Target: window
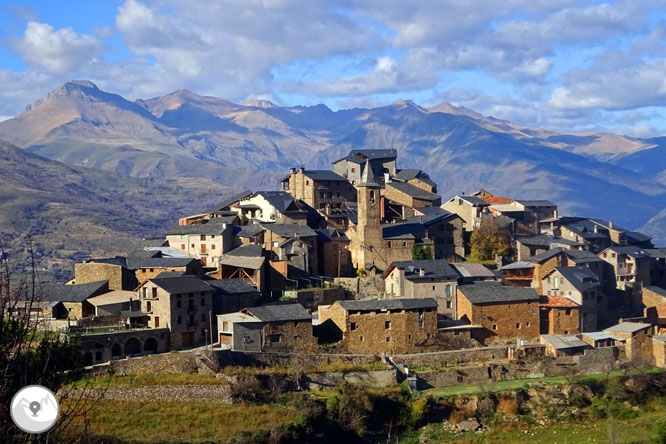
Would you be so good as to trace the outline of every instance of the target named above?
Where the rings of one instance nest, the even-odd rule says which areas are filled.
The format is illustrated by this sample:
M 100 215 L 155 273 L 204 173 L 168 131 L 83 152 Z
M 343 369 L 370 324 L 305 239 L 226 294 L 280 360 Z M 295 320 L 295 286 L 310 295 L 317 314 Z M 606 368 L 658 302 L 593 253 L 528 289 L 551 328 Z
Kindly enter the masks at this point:
M 386 341 L 387 343 L 391 342 L 391 338 L 390 337 L 386 337 Z
M 424 328 L 424 313 L 420 312 L 418 315 L 418 328 Z
M 351 169 L 352 174 L 353 173 L 355 173 L 355 169 L 353 166 Z
M 279 334 L 272 334 L 268 336 L 268 341 L 271 343 L 277 343 L 281 342 L 281 335 Z
M 191 244 L 191 248 L 195 248 L 195 244 Z
M 364 337 L 362 336 L 360 336 L 359 339 L 360 342 L 363 342 L 364 341 Z
M 403 247 L 406 247 L 407 246 L 407 242 L 405 241 L 403 241 Z
M 436 290 L 436 286 L 433 285 L 432 288 L 433 292 L 434 291 Z
M 181 249 L 184 250 L 185 250 L 185 244 L 181 244 Z
M 451 295 L 451 285 L 446 285 L 445 288 L 445 295 L 446 297 L 450 297 Z
M 370 199 L 373 200 L 375 199 L 375 194 L 374 190 L 371 190 L 370 193 Z
M 206 314 L 204 313 L 203 312 L 201 316 L 201 320 L 202 322 L 206 321 Z
M 147 298 L 147 288 L 145 287 L 142 289 L 143 293 L 143 297 L 144 299 Z
M 155 328 L 159 328 L 159 317 L 157 316 L 154 318 Z
M 182 322 L 182 318 L 183 317 L 179 316 L 177 318 L 177 324 L 181 324 Z
M 388 248 L 391 248 L 392 246 L 392 245 L 391 241 L 388 241 Z
M 146 308 L 148 312 L 151 312 L 152 311 L 151 302 L 149 301 L 147 302 L 147 306 Z
M 177 308 L 181 308 L 182 304 L 181 306 L 181 301 L 179 300 L 176 301 L 176 306 Z
M 157 298 L 157 288 L 155 287 L 153 288 L 152 289 L 152 296 L 153 298 Z
M 412 335 L 410 334 L 408 334 L 408 339 L 412 340 L 410 339 L 412 339 Z
M 323 199 L 326 197 L 326 193 L 324 192 L 320 192 L 320 198 Z
M 391 327 L 391 321 L 385 321 L 385 329 L 390 329 Z
M 211 239 L 215 239 L 215 235 L 211 235 L 211 237 L 210 235 Z
M 153 270 L 155 269 L 151 268 L 149 270 L 151 273 L 155 271 Z
M 214 244 L 212 244 L 211 247 L 212 250 L 215 250 L 216 249 L 216 245 Z
M 564 310 L 566 311 L 565 312 L 566 316 L 571 316 L 571 310 L 572 309 L 568 308 Z
M 564 332 L 565 335 L 568 335 L 569 333 L 568 329 L 567 331 L 566 329 Z
M 206 239 L 206 235 L 201 235 L 200 238 L 201 241 L 205 241 Z
M 495 324 L 492 325 L 492 330 L 495 331 L 498 329 L 497 325 Z
M 521 323 L 516 323 L 516 329 L 520 329 L 521 327 Z
M 337 194 L 338 199 L 339 198 L 341 197 L 341 193 L 339 191 Z
M 452 301 L 447 301 L 446 304 L 446 308 L 448 309 L 452 309 Z
M 309 180 L 306 180 L 305 184 L 308 185 L 309 185 Z
M 526 323 L 526 327 L 530 327 L 531 324 L 528 320 Z
M 203 297 L 200 302 L 201 302 L 201 306 L 205 306 L 205 300 Z
M 351 322 L 350 325 L 350 330 L 354 331 L 355 330 L 357 329 L 357 324 L 355 322 Z

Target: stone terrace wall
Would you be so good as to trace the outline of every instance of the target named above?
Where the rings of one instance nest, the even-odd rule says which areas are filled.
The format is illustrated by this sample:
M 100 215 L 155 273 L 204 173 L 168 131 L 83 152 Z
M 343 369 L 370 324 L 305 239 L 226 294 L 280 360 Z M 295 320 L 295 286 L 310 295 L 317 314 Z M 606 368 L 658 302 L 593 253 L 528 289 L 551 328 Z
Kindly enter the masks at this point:
M 117 375 L 150 374 L 151 373 L 198 373 L 198 368 L 196 358 L 192 352 L 174 352 L 170 353 L 157 354 L 111 361 L 109 365 L 93 367 L 88 373 L 92 375 L 105 375 L 111 372 Z
M 312 390 L 318 390 L 333 389 L 343 382 L 347 382 L 351 384 L 362 385 L 366 387 L 387 387 L 392 386 L 398 383 L 397 374 L 395 370 L 388 370 L 386 371 L 350 372 L 343 373 L 341 372 L 332 373 L 310 374 L 306 376 L 307 389 Z
M 363 364 L 379 361 L 379 356 L 354 354 L 309 354 L 287 353 L 246 352 L 226 350 L 215 351 L 215 356 L 220 366 L 254 366 L 258 367 L 275 366 L 303 366 L 303 367 L 334 363 L 355 364 Z
M 392 358 L 396 364 L 403 364 L 408 366 L 429 365 L 435 365 L 445 363 L 449 365 L 459 365 L 467 363 L 480 362 L 487 362 L 508 359 L 508 347 L 504 346 L 498 346 L 496 347 L 478 348 L 425 353 L 404 354 L 394 355 Z
M 375 277 L 353 278 L 335 278 L 334 283 L 353 293 L 358 296 L 356 299 L 367 297 L 376 297 L 385 293 L 385 284 L 383 279 L 379 276 L 373 276 Z

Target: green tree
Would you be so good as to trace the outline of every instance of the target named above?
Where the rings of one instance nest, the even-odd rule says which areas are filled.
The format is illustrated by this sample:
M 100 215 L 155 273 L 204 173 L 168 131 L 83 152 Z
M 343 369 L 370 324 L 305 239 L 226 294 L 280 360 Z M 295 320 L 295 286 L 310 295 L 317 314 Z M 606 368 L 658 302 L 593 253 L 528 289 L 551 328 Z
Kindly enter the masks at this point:
M 477 260 L 490 260 L 494 259 L 496 255 L 502 256 L 506 256 L 509 252 L 511 244 L 511 238 L 508 230 L 499 226 L 498 224 L 491 220 L 486 220 L 481 223 L 481 226 L 472 233 L 470 242 L 471 246 L 471 257 Z
M 431 248 L 426 246 L 420 245 L 414 245 L 412 251 L 412 260 L 431 260 L 433 257 Z

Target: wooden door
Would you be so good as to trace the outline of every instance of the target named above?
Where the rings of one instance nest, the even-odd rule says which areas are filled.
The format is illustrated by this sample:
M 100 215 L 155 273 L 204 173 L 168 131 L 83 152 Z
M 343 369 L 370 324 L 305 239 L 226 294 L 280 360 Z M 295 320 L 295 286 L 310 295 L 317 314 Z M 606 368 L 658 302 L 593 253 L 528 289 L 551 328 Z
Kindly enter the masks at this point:
M 193 341 L 193 332 L 183 332 L 181 333 L 182 337 L 182 346 L 186 347 L 187 346 L 191 346 Z

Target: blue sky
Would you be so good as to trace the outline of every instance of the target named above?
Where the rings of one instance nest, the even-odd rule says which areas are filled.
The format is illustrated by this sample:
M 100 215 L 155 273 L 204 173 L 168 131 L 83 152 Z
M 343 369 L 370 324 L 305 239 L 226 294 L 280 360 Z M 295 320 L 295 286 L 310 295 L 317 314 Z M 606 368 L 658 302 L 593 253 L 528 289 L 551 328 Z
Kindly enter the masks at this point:
M 518 0 L 421 0 L 415 3 L 402 0 L 295 1 L 291 0 L 192 0 L 136 0 L 54 1 L 33 0 L 2 2 L 0 18 L 0 119 L 9 118 L 65 81 L 72 79 L 90 79 L 103 89 L 131 99 L 155 97 L 183 88 L 237 102 L 252 98 L 267 99 L 282 105 L 314 105 L 322 102 L 333 109 L 380 106 L 407 98 L 427 107 L 444 101 L 518 124 L 574 132 L 603 130 L 640 137 L 658 136 L 666 133 L 666 1 Z

